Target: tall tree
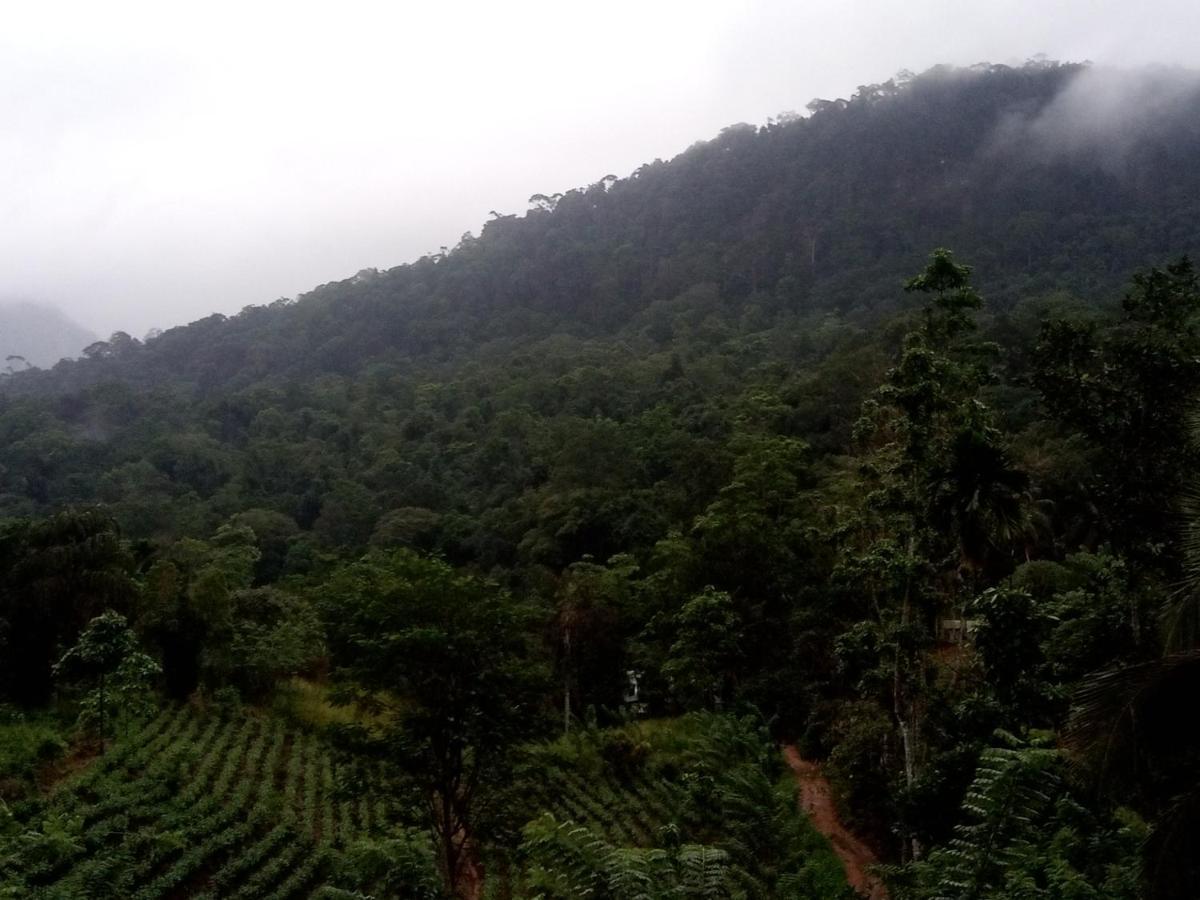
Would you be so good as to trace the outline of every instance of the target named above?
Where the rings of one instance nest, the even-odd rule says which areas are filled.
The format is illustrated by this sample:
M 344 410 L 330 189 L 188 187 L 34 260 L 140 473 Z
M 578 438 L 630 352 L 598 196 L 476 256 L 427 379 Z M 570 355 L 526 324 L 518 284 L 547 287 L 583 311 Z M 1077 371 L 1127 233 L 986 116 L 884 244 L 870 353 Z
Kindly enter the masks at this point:
M 708 587 L 683 604 L 674 621 L 674 638 L 663 666 L 663 672 L 677 697 L 692 708 L 720 708 L 730 699 L 744 655 L 742 630 L 743 626 L 731 597 L 728 593 Z
M 858 672 L 859 688 L 887 704 L 899 741 L 901 795 L 916 792 L 928 758 L 925 732 L 930 690 L 931 651 L 934 647 L 938 617 L 962 606 L 964 599 L 964 562 L 980 559 L 991 545 L 1005 539 L 991 526 L 1010 517 L 981 511 L 981 503 L 1004 508 L 1020 482 L 1004 462 L 988 412 L 976 395 L 988 376 L 993 349 L 972 339 L 973 315 L 983 301 L 971 285 L 969 268 L 956 263 L 948 250 L 935 250 L 926 269 L 907 283 L 906 290 L 927 297 L 916 327 L 905 336 L 898 361 L 865 407 L 856 431 L 865 448 L 861 462 L 865 507 L 845 532 L 837 575 L 855 596 L 866 599 L 862 613 L 868 624 L 851 629 L 841 647 L 849 656 L 869 645 L 867 668 Z M 905 852 L 919 858 L 923 849 L 912 823 L 903 823 Z
M 151 688 L 162 668 L 144 652 L 124 616 L 109 610 L 89 622 L 77 641 L 54 666 L 55 675 L 68 681 L 81 682 L 89 687 L 81 706 L 80 723 L 86 727 L 95 728 L 102 745 L 108 733 L 108 726 L 114 718 L 144 714 L 152 708 Z
M 573 719 L 589 705 L 614 707 L 620 702 L 624 671 L 624 639 L 622 618 L 629 605 L 630 580 L 637 569 L 631 558 L 619 554 L 603 566 L 586 559 L 570 565 L 558 583 L 556 613 L 553 624 L 558 677 L 561 684 L 564 730 L 569 730 Z
M 206 666 L 219 658 L 233 628 L 235 596 L 250 586 L 259 556 L 255 533 L 246 525 L 224 525 L 207 541 L 191 538 L 183 539 L 168 547 L 150 568 L 143 580 L 141 616 L 138 625 L 157 646 L 161 653 L 167 692 L 177 698 L 185 697 L 198 687 Z
M 426 801 L 429 821 L 440 850 L 440 866 L 451 894 L 466 896 L 478 859 L 474 852 L 492 810 L 488 806 L 504 784 L 517 744 L 537 732 L 543 723 L 538 701 L 546 682 L 546 671 L 533 654 L 531 636 L 536 633 L 534 611 L 486 581 L 454 571 L 445 563 L 400 551 L 370 556 L 337 572 L 322 588 L 335 663 L 354 688 L 351 695 L 382 710 L 391 724 L 386 741 L 397 762 L 416 780 Z

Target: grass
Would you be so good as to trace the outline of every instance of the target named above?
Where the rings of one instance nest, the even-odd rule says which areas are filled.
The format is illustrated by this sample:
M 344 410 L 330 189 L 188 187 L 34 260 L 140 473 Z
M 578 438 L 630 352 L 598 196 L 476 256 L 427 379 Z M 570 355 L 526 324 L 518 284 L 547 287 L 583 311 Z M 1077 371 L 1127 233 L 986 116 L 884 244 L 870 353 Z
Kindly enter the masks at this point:
M 42 768 L 61 759 L 68 749 L 67 728 L 57 715 L 50 713 L 25 714 L 0 708 L 0 800 L 22 800 L 35 789 L 37 775 Z
M 328 684 L 297 677 L 280 684 L 272 700 L 272 712 L 307 730 L 320 732 L 333 727 L 355 725 L 363 727 L 373 736 L 378 736 L 387 722 L 387 715 L 369 713 L 355 706 L 333 703 L 331 690 Z

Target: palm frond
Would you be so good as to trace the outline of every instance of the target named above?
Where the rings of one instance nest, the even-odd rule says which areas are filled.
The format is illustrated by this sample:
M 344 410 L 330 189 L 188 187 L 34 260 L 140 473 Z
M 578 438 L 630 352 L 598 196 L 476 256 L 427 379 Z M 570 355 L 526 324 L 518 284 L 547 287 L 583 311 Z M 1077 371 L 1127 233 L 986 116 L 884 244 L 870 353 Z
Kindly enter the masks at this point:
M 1190 708 L 1200 689 L 1200 650 L 1190 650 L 1144 663 L 1101 671 L 1088 676 L 1076 691 L 1068 724 L 1063 736 L 1064 744 L 1079 764 L 1090 770 L 1102 786 L 1132 776 L 1137 768 L 1169 755 L 1180 745 L 1181 730 L 1192 730 L 1197 727 L 1189 717 L 1180 718 L 1179 712 Z

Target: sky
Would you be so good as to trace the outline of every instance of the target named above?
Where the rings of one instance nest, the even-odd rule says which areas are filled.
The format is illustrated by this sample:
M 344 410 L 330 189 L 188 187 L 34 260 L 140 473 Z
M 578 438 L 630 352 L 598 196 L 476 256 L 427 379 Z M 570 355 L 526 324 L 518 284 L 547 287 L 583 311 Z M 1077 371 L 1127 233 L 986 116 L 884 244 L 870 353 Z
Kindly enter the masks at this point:
M 848 97 L 858 86 L 939 64 L 1019 63 L 1035 55 L 1127 67 L 1153 63 L 1200 67 L 1200 4 L 1193 0 L 909 0 L 898 2 L 739 0 L 558 0 L 554 2 L 223 2 L 0 2 L 0 301 L 31 300 L 55 305 L 100 335 L 120 329 L 135 335 L 299 293 L 370 267 L 387 268 L 457 243 L 465 231 L 477 233 L 490 212 L 522 213 L 531 194 L 565 191 L 673 154 L 735 122 L 759 123 L 818 97 Z

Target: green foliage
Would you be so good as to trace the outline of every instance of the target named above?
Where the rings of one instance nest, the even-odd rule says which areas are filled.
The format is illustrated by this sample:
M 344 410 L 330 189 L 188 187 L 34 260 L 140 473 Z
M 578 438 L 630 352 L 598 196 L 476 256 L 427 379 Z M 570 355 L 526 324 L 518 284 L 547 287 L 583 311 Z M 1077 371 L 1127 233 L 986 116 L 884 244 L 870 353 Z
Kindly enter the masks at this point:
M 34 790 L 34 776 L 38 767 L 55 762 L 63 755 L 67 748 L 63 725 L 55 716 L 43 713 L 29 714 L 11 707 L 0 707 L 0 803 L 19 801 Z
M 338 793 L 341 760 L 325 742 L 285 728 L 281 721 L 254 714 L 225 717 L 175 706 L 126 734 L 87 770 L 63 783 L 45 802 L 20 809 L 0 804 L 0 892 L 0 896 L 50 898 L 112 898 L 148 900 L 165 896 L 271 898 L 307 895 L 327 883 L 427 900 L 440 897 L 428 838 L 396 827 L 392 801 L 377 802 L 387 781 L 378 765 L 360 779 L 358 791 Z M 347 803 L 343 816 L 329 813 L 335 802 Z
M 409 829 L 400 831 L 390 836 L 357 840 L 347 846 L 333 875 L 333 882 L 347 890 L 361 890 L 373 893 L 377 892 L 396 900 L 440 900 L 444 895 L 435 860 L 435 855 L 426 832 Z
M 235 686 L 251 697 L 260 697 L 272 690 L 278 680 L 300 674 L 311 668 L 324 652 L 324 628 L 317 609 L 307 598 L 275 588 L 264 587 L 237 591 L 231 597 L 228 617 L 223 624 L 223 633 L 217 633 L 204 653 L 203 664 L 208 678 L 214 683 Z
M 73 643 L 88 621 L 107 608 L 127 609 L 135 589 L 131 576 L 132 560 L 122 543 L 114 521 L 98 510 L 67 511 L 42 521 L 16 520 L 0 523 L 0 695 L 26 706 L 41 704 L 48 700 L 52 684 L 52 667 L 64 647 Z
M 698 845 L 648 849 L 614 847 L 582 826 L 558 822 L 548 814 L 527 825 L 522 851 L 530 860 L 529 885 L 534 897 L 557 900 L 588 896 L 612 900 L 675 900 L 688 897 L 719 898 L 744 898 L 747 894 L 738 888 L 729 868 L 728 856 L 723 851 Z
M 81 840 L 82 822 L 78 817 L 65 814 L 51 814 L 46 816 L 33 827 L 16 821 L 6 806 L 0 803 L 0 897 L 17 898 L 28 896 L 30 886 L 21 869 L 26 866 L 38 870 L 54 870 L 77 854 L 82 848 Z
M 4 857 L 20 891 L 83 896 L 302 896 L 341 868 L 338 847 L 363 837 L 332 894 L 429 888 L 424 845 L 390 819 L 434 826 L 437 868 L 461 894 L 474 867 L 520 891 L 519 831 L 544 808 L 556 815 L 531 830 L 539 890 L 771 896 L 835 896 L 839 889 L 777 779 L 770 744 L 758 728 L 708 716 L 594 731 L 636 711 L 759 710 L 780 736 L 825 757 L 845 817 L 924 890 L 1004 896 L 1127 896 L 1134 818 L 1117 822 L 1103 800 L 1079 793 L 1028 747 L 987 751 L 997 727 L 1019 736 L 1062 727 L 1071 690 L 1081 684 L 1072 734 L 1112 746 L 1105 789 L 1151 823 L 1148 888 L 1170 882 L 1168 862 L 1195 858 L 1195 742 L 1163 727 L 1186 722 L 1197 607 L 1185 590 L 1162 605 L 1188 567 L 1170 514 L 1196 461 L 1187 428 L 1200 381 L 1196 277 L 1186 260 L 1138 275 L 1119 310 L 1101 306 L 1133 264 L 1198 247 L 1195 96 L 1161 107 L 1112 165 L 1105 153 L 1044 147 L 1021 124 L 1043 119 L 1082 67 L 1037 63 L 927 72 L 812 105 L 813 116 L 731 128 L 673 160 L 535 202 L 526 216 L 500 216 L 452 251 L 323 287 L 301 298 L 203 320 L 141 342 L 121 333 L 52 370 L 0 377 L 0 514 L 23 517 L 0 522 L 0 701 L 32 710 L 52 698 L 52 667 L 104 609 L 115 610 L 161 666 L 165 692 L 239 720 L 267 700 L 304 725 L 304 736 L 181 720 L 117 774 L 108 762 L 77 803 L 33 800 L 40 755 L 62 747 L 37 731 L 13 731 L 5 840 L 27 846 L 36 866 Z M 944 240 L 980 264 L 979 276 L 941 249 L 906 283 L 914 258 Z M 401 764 L 384 797 L 364 798 L 377 759 Z M 310 734 L 329 726 L 356 762 L 335 764 Z M 329 685 L 291 682 L 298 673 L 321 680 L 331 666 L 344 706 L 329 707 Z M 568 735 L 550 747 L 531 745 L 560 714 Z M 641 690 L 636 708 L 622 702 L 630 672 Z M 105 692 L 129 674 L 103 665 Z M 529 753 L 544 777 L 518 776 Z
M 1118 550 L 1171 568 L 1177 561 L 1175 528 L 1162 511 L 1178 507 L 1185 477 L 1195 469 L 1196 450 L 1190 438 L 1190 416 L 1200 385 L 1200 336 L 1195 327 L 1200 305 L 1200 291 L 1192 264 L 1185 258 L 1162 269 L 1155 268 L 1134 277 L 1133 288 L 1124 298 L 1120 320 L 1101 325 L 1064 319 L 1047 321 L 1036 351 L 1035 380 L 1048 408 L 1064 422 L 1087 436 L 1097 457 L 1097 470 L 1091 488 L 1105 527 Z
M 1017 492 L 1024 478 L 1010 468 L 990 411 L 980 400 L 980 390 L 989 378 L 996 349 L 974 339 L 974 313 L 983 303 L 970 284 L 970 269 L 955 262 L 948 251 L 937 250 L 923 273 L 907 283 L 908 290 L 927 295 L 919 321 L 904 337 L 898 361 L 866 403 L 856 432 L 863 447 L 859 488 L 867 497 L 839 526 L 839 550 L 833 574 L 836 586 L 859 608 L 835 646 L 843 674 L 863 700 L 845 705 L 844 727 L 854 739 L 835 762 L 844 786 L 859 780 L 858 797 L 882 800 L 899 818 L 905 854 L 921 854 L 922 810 L 918 798 L 932 771 L 930 707 L 936 694 L 936 668 L 933 662 L 939 619 L 962 618 L 969 588 L 1010 551 L 1020 513 Z M 879 732 L 880 710 L 890 715 L 896 738 Z M 890 762 L 893 772 L 878 770 Z
M 181 698 L 195 689 L 202 678 L 206 655 L 218 657 L 234 630 L 234 599 L 237 592 L 251 587 L 255 565 L 260 558 L 255 533 L 247 525 L 222 525 L 208 542 L 188 537 L 171 545 L 151 565 L 143 581 L 140 626 L 160 649 L 168 693 Z
M 569 728 L 572 720 L 581 710 L 616 709 L 623 699 L 625 642 L 629 636 L 631 620 L 636 621 L 637 611 L 633 609 L 633 580 L 638 567 L 631 557 L 618 555 L 602 566 L 586 558 L 571 565 L 563 572 L 555 591 L 556 612 L 553 625 L 556 661 L 563 692 L 564 728 Z
M 848 891 L 840 863 L 799 812 L 795 788 L 789 777 L 781 777 L 779 758 L 763 731 L 750 722 L 723 715 L 693 714 L 678 720 L 630 724 L 618 730 L 576 731 L 532 752 L 525 777 L 534 800 L 519 852 L 531 895 L 565 897 L 593 891 L 602 896 L 623 897 L 639 889 L 654 897 L 692 896 L 753 897 L 835 898 Z M 638 747 L 637 764 L 612 750 L 617 747 Z
M 1019 898 L 1075 898 L 1093 900 L 1139 897 L 1139 847 L 1145 836 L 1145 826 L 1131 815 L 1117 816 L 1087 809 L 1066 785 L 1065 760 L 1056 749 L 1022 745 L 1009 739 L 1009 746 L 991 746 L 981 755 L 975 777 L 963 800 L 966 820 L 955 829 L 954 837 L 925 861 L 893 873 L 892 894 L 899 900 L 1015 900 Z
M 1037 721 L 1047 704 L 1050 680 L 1043 648 L 1053 621 L 1045 608 L 1039 605 L 1029 593 L 1018 589 L 1001 587 L 986 590 L 970 604 L 969 614 L 976 619 L 973 642 L 982 662 L 984 673 L 999 702 L 1013 707 L 1021 721 Z
M 503 784 L 514 746 L 540 729 L 536 700 L 546 676 L 531 652 L 528 637 L 532 611 L 504 594 L 496 586 L 409 551 L 373 554 L 338 571 L 323 587 L 333 656 L 354 686 L 394 696 L 394 724 L 384 739 L 391 753 L 421 786 L 427 799 L 429 823 L 439 841 L 439 864 L 451 894 L 460 891 L 468 863 L 464 849 L 488 823 L 488 801 Z M 359 698 L 368 703 L 380 703 L 380 693 Z
M 1054 667 L 1057 681 L 1071 685 L 1114 660 L 1134 662 L 1155 651 L 1158 645 L 1155 624 L 1157 608 L 1162 602 L 1160 588 L 1140 582 L 1128 562 L 1107 552 L 1072 554 L 1063 563 L 1064 577 L 1070 580 L 1059 590 L 1049 591 L 1039 598 L 1054 621 L 1054 627 L 1047 639 L 1045 655 Z
M 894 730 L 887 712 L 876 703 L 861 700 L 840 705 L 826 738 L 832 746 L 826 771 L 841 800 L 844 814 L 850 826 L 863 833 L 877 833 L 885 823 L 895 821 L 899 814 L 901 788 L 895 783 L 896 774 L 885 765 L 894 748 Z
M 109 724 L 143 718 L 154 709 L 156 699 L 151 692 L 155 679 L 161 674 L 161 666 L 144 652 L 124 616 L 110 610 L 91 620 L 76 642 L 54 667 L 54 674 L 63 680 L 81 682 L 91 686 L 80 702 L 79 724 L 86 729 L 95 728 L 102 741 L 107 736 Z
M 686 602 L 675 617 L 675 640 L 663 665 L 663 672 L 677 695 L 691 708 L 719 707 L 730 698 L 733 683 L 742 661 L 742 626 L 730 595 L 709 587 Z

